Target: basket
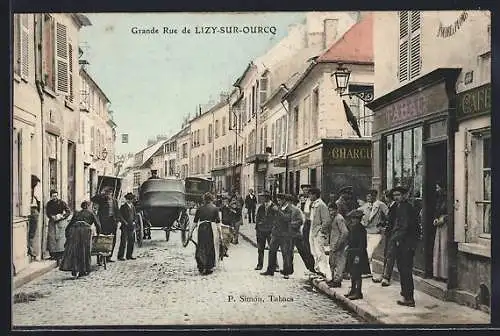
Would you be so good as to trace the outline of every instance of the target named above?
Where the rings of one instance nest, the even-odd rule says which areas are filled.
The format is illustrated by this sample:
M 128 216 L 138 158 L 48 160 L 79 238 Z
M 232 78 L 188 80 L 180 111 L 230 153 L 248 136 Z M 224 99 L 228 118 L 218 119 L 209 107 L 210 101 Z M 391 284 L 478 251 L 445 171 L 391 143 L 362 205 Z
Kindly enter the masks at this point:
M 98 236 L 93 236 L 92 239 L 92 253 L 112 253 L 112 251 L 114 235 L 100 235 Z

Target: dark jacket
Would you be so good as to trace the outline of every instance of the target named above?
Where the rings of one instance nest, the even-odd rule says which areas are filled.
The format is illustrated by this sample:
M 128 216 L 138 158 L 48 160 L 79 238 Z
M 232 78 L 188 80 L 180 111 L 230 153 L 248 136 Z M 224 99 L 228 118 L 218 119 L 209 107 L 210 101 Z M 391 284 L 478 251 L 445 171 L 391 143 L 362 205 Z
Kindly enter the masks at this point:
M 293 204 L 289 204 L 285 209 L 279 208 L 279 215 L 272 230 L 272 235 L 276 237 L 292 238 L 299 232 L 298 228 L 303 224 L 302 216 L 298 208 L 292 205 Z
M 222 220 L 222 224 L 230 226 L 234 226 L 236 222 L 238 222 L 242 217 L 241 212 L 241 208 L 233 208 L 229 206 L 224 206 L 221 208 Z
M 71 213 L 71 211 L 68 206 L 63 200 L 57 199 L 55 200 L 51 200 L 47 202 L 46 209 L 46 213 L 49 218 L 50 218 L 55 215 L 59 214 L 63 214 L 63 218 L 60 220 L 68 218 Z
M 280 215 L 278 207 L 274 203 L 270 202 L 272 203 L 266 208 L 265 204 L 259 206 L 257 210 L 256 217 L 256 231 L 263 232 L 271 232 L 275 223 Z
M 352 275 L 359 276 L 362 274 L 370 274 L 370 267 L 366 247 L 367 249 L 367 233 L 365 227 L 360 223 L 359 223 L 349 228 L 348 242 L 347 253 L 347 271 Z
M 96 215 L 91 211 L 87 209 L 82 209 L 82 210 L 75 213 L 72 218 L 70 222 L 66 228 L 66 237 L 68 238 L 70 234 L 69 233 L 72 227 L 73 227 L 75 223 L 81 221 L 85 222 L 90 225 L 94 224 L 95 225 L 97 234 L 101 234 L 101 226 L 99 221 Z
M 251 209 L 256 207 L 257 201 L 257 199 L 255 195 L 254 194 L 252 198 L 250 195 L 250 194 L 246 196 L 245 201 L 245 206 L 247 209 Z
M 393 226 L 391 229 L 391 240 L 394 244 L 411 248 L 415 248 L 417 243 L 418 233 L 417 217 L 414 209 L 412 205 L 406 201 L 402 201 L 400 204 L 395 206 L 393 216 Z
M 205 204 L 196 210 L 196 211 L 193 222 L 197 223 L 200 221 L 208 221 L 218 223 L 220 223 L 220 218 L 218 208 L 216 207 L 212 204 Z
M 136 211 L 134 206 L 132 204 L 132 207 L 126 203 L 121 206 L 120 211 L 120 218 L 121 224 L 122 222 L 121 228 L 129 230 L 133 230 L 135 227 L 135 223 Z

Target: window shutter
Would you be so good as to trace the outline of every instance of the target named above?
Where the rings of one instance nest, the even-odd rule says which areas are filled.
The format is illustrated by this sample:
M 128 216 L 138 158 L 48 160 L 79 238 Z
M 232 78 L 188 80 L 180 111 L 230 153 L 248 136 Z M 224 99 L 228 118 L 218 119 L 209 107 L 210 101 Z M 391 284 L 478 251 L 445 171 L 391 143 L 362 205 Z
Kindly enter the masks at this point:
M 410 79 L 414 78 L 420 74 L 421 63 L 420 50 L 420 35 L 417 35 L 411 38 L 410 47 Z
M 75 101 L 74 100 L 73 75 L 73 48 L 72 44 L 68 44 L 68 50 L 69 70 L 69 95 L 68 100 L 71 102 Z
M 262 105 L 267 100 L 268 82 L 268 78 L 266 73 L 260 80 L 259 86 L 260 88 L 260 104 Z
M 15 14 L 14 17 L 14 37 L 15 53 L 15 57 L 13 66 L 14 68 L 14 72 L 19 75 L 21 74 L 21 24 L 20 20 L 21 22 L 20 16 L 23 14 Z
M 21 77 L 27 80 L 29 75 L 29 45 L 30 40 L 29 21 L 29 14 L 21 14 L 21 43 Z
M 420 29 L 420 11 L 412 11 L 411 14 L 411 25 L 410 23 L 411 29 L 411 33 L 413 33 Z
M 409 33 L 408 20 L 408 11 L 400 11 L 399 14 L 399 18 L 400 30 L 399 28 L 400 34 L 400 39 L 404 39 L 408 37 Z
M 56 26 L 56 48 L 55 52 L 56 58 L 56 92 L 65 95 L 69 94 L 69 89 L 68 80 L 69 76 L 68 57 L 68 44 L 67 27 L 57 21 Z
M 401 43 L 400 42 L 399 51 L 399 81 L 402 82 L 408 80 L 409 76 L 408 70 L 408 40 L 405 41 Z

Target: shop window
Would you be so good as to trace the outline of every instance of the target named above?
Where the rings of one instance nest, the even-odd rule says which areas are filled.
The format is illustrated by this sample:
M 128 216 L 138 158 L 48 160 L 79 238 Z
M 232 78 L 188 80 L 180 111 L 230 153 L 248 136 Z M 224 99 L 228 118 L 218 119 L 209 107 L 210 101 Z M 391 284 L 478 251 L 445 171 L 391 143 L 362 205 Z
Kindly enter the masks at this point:
M 398 185 L 407 186 L 410 190 L 410 198 L 415 198 L 420 199 L 422 194 L 423 165 L 422 162 L 422 128 L 420 127 L 389 135 L 385 138 L 386 148 L 386 170 L 385 174 L 386 188 L 388 190 Z
M 476 202 L 477 207 L 477 220 L 481 225 L 483 234 L 491 235 L 491 139 L 490 134 L 486 134 L 480 133 L 475 136 L 474 139 L 478 146 L 479 151 L 478 160 L 480 164 L 481 176 L 480 191 L 478 199 Z

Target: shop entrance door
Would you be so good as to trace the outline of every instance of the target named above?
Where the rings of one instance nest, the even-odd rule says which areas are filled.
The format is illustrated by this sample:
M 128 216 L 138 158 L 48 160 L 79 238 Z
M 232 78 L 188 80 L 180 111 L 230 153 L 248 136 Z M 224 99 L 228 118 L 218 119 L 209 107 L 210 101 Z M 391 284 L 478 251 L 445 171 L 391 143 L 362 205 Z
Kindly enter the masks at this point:
M 425 145 L 425 179 L 423 187 L 423 197 L 424 201 L 423 222 L 424 235 L 421 244 L 421 254 L 418 250 L 416 254 L 415 264 L 416 268 L 423 270 L 425 277 L 432 277 L 433 273 L 433 252 L 435 233 L 435 228 L 433 225 L 434 214 L 436 206 L 436 195 L 435 188 L 436 182 L 440 181 L 446 185 L 447 181 L 447 146 L 446 142 L 439 142 Z

